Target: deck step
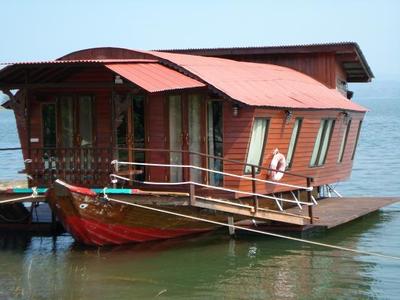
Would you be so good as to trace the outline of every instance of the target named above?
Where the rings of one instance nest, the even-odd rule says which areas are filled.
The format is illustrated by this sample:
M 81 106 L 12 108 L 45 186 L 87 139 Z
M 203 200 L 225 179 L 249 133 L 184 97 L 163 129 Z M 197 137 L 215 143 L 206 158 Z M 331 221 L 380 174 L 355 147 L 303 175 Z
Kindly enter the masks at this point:
M 305 225 L 309 224 L 309 217 L 304 215 L 299 215 L 291 213 L 284 212 L 261 208 L 259 208 L 256 212 L 253 207 L 249 205 L 241 204 L 224 200 L 210 198 L 200 197 L 196 197 L 195 201 L 192 202 L 191 205 L 196 207 L 219 211 L 248 217 L 261 220 L 267 220 L 283 222 L 285 223 L 299 225 Z

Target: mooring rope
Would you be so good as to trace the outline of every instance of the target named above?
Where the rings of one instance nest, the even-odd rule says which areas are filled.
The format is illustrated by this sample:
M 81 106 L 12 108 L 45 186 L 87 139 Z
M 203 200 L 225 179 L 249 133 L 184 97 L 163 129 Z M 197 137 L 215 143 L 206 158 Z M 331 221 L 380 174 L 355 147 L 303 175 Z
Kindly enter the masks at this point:
M 32 194 L 28 196 L 21 197 L 9 199 L 0 201 L 0 204 L 5 204 L 9 203 L 16 202 L 33 198 L 45 198 L 45 196 L 38 195 L 37 189 L 34 186 L 32 189 Z
M 107 197 L 108 200 L 118 203 L 129 205 L 140 208 L 145 209 L 176 216 L 209 223 L 213 224 L 237 229 L 260 234 L 270 236 L 281 238 L 304 243 L 314 245 L 355 253 L 392 259 L 396 260 L 400 260 L 400 257 L 381 254 L 380 253 L 364 251 L 345 247 L 339 246 L 318 242 L 287 236 L 280 234 L 258 230 L 235 225 L 232 225 L 221 222 L 206 219 L 183 214 L 170 211 L 147 206 L 125 201 L 111 198 Z

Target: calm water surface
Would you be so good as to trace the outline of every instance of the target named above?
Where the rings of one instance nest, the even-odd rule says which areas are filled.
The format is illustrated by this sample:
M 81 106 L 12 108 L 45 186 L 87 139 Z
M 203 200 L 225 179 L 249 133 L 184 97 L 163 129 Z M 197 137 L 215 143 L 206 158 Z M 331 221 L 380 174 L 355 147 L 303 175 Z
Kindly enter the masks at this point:
M 280 239 L 251 236 L 241 236 L 234 240 L 228 238 L 223 232 L 188 239 L 104 249 L 80 248 L 68 234 L 58 237 L 24 237 L 12 235 L 0 237 L 0 298 L 57 299 L 164 299 L 338 299 L 400 299 L 400 262 L 305 245 Z M 349 182 L 338 184 L 337 189 L 345 195 L 400 195 L 400 99 L 380 99 L 376 100 L 365 100 L 361 103 L 371 109 L 364 123 L 352 177 Z M 358 249 L 400 256 L 400 204 L 395 204 L 369 216 L 323 235 L 310 237 L 315 240 Z M 0 110 L 0 147 L 18 146 L 13 118 L 9 112 Z M 11 179 L 10 173 L 22 168 L 20 153 L 0 153 L 1 162 L 20 160 L 0 170 L 0 180 Z

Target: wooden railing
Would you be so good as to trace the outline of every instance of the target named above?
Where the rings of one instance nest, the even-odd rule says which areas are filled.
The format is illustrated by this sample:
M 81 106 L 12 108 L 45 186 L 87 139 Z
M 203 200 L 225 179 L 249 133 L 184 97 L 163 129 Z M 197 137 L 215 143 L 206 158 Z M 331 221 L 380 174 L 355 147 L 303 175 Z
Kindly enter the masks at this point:
M 109 175 L 114 171 L 111 164 L 118 150 L 131 151 L 134 157 L 137 152 L 147 153 L 152 152 L 156 152 L 168 154 L 173 153 L 178 153 L 202 157 L 202 161 L 210 159 L 221 161 L 223 165 L 230 164 L 241 165 L 243 169 L 247 166 L 251 166 L 251 170 L 253 201 L 254 206 L 257 211 L 258 206 L 256 170 L 279 171 L 270 168 L 262 166 L 225 158 L 192 151 L 161 149 L 137 148 L 80 148 L 35 148 L 27 149 L 27 153 L 30 158 L 25 161 L 26 172 L 30 177 L 30 186 L 49 186 L 58 178 L 63 179 L 73 184 L 77 184 L 90 187 L 102 187 L 110 185 L 110 179 Z M 312 187 L 313 178 L 305 175 L 284 171 L 280 171 L 287 175 L 304 179 L 304 187 Z M 307 191 L 307 198 L 308 202 L 313 203 L 311 191 Z M 139 174 L 146 174 L 148 170 L 144 166 Z M 4 148 L 4 150 L 23 150 L 20 148 Z M 309 209 L 309 214 L 312 221 L 312 207 L 310 204 Z
M 109 175 L 111 171 L 111 159 L 113 155 L 111 148 L 38 148 L 34 149 L 30 149 L 30 158 L 26 163 L 26 173 L 31 176 L 31 180 L 30 185 L 37 186 L 48 186 L 52 184 L 56 178 L 61 178 L 73 184 L 78 184 L 86 186 L 104 186 L 109 184 Z

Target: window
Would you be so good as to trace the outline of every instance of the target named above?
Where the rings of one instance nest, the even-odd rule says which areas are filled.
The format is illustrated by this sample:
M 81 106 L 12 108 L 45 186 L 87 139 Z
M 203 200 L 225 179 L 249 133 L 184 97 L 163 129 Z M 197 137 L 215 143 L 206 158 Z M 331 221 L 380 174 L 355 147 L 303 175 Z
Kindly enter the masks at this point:
M 348 135 L 350 130 L 351 124 L 351 120 L 349 120 L 344 132 L 341 143 L 338 159 L 338 163 L 342 162 L 343 160 L 345 148 L 347 143 Z
M 358 129 L 355 143 L 353 151 L 351 160 L 354 160 L 356 150 L 360 134 L 362 124 L 362 120 L 361 122 L 360 120 Z
M 56 105 L 53 103 L 49 104 L 43 104 L 42 107 L 42 120 L 43 146 L 45 148 L 55 148 L 56 146 Z
M 322 166 L 325 162 L 327 154 L 329 147 L 331 137 L 333 132 L 334 126 L 335 121 L 331 119 L 323 119 L 321 121 L 319 130 L 317 136 L 310 162 L 311 167 Z
M 291 137 L 289 144 L 286 160 L 287 162 L 287 167 L 288 169 L 292 167 L 293 157 L 296 149 L 298 137 L 299 135 L 302 123 L 302 118 L 296 118 L 293 129 Z
M 266 141 L 267 131 L 269 120 L 266 118 L 255 118 L 253 124 L 251 138 L 246 163 L 256 165 L 261 165 L 265 143 Z M 245 169 L 245 173 L 251 173 L 251 166 L 246 165 Z M 258 172 L 258 169 L 255 170 Z

